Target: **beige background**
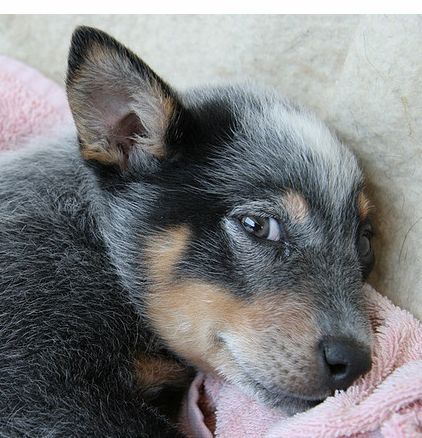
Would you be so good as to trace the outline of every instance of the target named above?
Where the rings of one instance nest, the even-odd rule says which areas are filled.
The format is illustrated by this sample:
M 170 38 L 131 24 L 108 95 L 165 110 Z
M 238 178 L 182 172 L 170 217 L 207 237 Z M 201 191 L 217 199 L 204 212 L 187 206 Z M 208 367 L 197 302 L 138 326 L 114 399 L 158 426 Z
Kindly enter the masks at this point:
M 12 56 L 28 63 L 63 85 L 67 51 L 72 30 L 78 24 L 94 25 L 112 34 L 141 55 L 152 67 L 174 86 L 184 88 L 194 85 L 249 78 L 274 86 L 284 93 L 311 107 L 325 119 L 356 152 L 367 174 L 368 188 L 376 206 L 377 237 L 376 242 L 377 264 L 370 281 L 378 290 L 422 319 L 422 144 L 422 16 L 182 16 L 0 16 L 0 53 Z

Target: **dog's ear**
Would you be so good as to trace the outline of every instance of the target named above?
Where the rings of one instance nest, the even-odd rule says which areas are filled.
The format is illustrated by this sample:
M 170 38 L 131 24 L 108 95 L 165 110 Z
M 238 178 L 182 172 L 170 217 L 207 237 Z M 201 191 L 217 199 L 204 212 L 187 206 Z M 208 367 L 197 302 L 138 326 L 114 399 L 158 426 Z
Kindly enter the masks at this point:
M 137 56 L 106 33 L 89 27 L 78 27 L 73 33 L 69 55 L 67 79 L 66 83 L 68 98 L 78 132 L 83 158 L 108 166 L 117 166 L 121 171 L 129 170 L 138 162 L 142 154 L 150 154 L 160 159 L 165 159 L 169 152 L 167 147 L 182 109 L 174 91 L 165 83 Z

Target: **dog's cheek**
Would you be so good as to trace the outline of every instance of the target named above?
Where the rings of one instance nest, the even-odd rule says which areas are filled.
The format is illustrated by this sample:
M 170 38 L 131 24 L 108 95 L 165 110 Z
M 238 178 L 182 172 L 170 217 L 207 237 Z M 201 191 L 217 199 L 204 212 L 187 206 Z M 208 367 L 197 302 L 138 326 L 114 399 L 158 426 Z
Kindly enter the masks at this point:
M 224 353 L 218 333 L 226 327 L 230 325 L 230 321 L 236 311 L 237 303 L 224 292 L 206 283 L 194 282 L 182 282 L 162 288 L 158 287 L 148 298 L 149 316 L 154 327 L 172 350 L 195 365 L 206 371 L 215 371 L 225 362 Z
M 206 371 L 214 371 L 228 360 L 217 334 L 235 317 L 237 310 L 241 307 L 241 303 L 227 291 L 202 281 L 181 280 L 174 275 L 175 267 L 179 264 L 188 245 L 191 233 L 188 227 L 183 226 L 162 232 L 151 238 L 145 253 L 148 270 L 149 291 L 145 302 L 147 315 L 154 329 L 160 336 L 171 350 L 194 365 Z
M 152 326 L 173 352 L 204 371 L 218 373 L 235 382 L 242 380 L 243 373 L 238 366 L 243 363 L 262 381 L 271 385 L 282 386 L 289 380 L 289 389 L 300 389 L 300 382 L 310 378 L 309 374 L 315 359 L 315 346 L 320 335 L 314 314 L 314 308 L 310 301 L 300 302 L 294 293 L 287 291 L 247 300 L 235 296 L 223 288 L 198 280 L 183 280 L 174 275 L 175 269 L 182 260 L 191 236 L 189 228 L 183 226 L 159 233 L 151 239 L 146 252 L 150 289 L 146 299 L 146 312 Z

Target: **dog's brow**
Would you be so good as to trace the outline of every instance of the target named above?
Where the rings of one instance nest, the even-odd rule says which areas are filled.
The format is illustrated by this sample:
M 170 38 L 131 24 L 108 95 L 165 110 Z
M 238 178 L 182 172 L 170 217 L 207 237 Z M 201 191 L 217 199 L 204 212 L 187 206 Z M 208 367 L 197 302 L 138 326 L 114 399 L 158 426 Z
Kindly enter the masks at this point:
M 290 190 L 283 195 L 282 200 L 283 205 L 292 220 L 300 222 L 304 220 L 308 216 L 309 212 L 309 206 L 307 202 L 304 197 L 300 193 Z
M 364 221 L 368 216 L 373 207 L 370 201 L 364 192 L 360 192 L 357 200 L 359 216 L 361 221 Z

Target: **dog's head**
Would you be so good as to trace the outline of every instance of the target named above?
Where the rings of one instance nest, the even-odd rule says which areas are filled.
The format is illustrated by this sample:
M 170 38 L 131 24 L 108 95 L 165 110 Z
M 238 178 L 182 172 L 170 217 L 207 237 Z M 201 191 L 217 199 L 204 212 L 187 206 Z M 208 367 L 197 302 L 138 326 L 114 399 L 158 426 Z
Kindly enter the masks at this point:
M 167 346 L 180 357 L 206 371 L 215 372 L 274 405 L 289 402 L 294 410 L 326 397 L 335 389 L 345 388 L 370 368 L 370 331 L 361 284 L 373 265 L 368 201 L 363 191 L 362 176 L 354 156 L 314 115 L 271 92 L 248 87 L 226 87 L 177 93 L 167 85 L 141 60 L 106 34 L 89 28 L 79 28 L 74 33 L 69 59 L 67 90 L 79 136 L 82 155 L 95 170 L 110 210 L 106 236 L 115 264 L 139 309 Z

